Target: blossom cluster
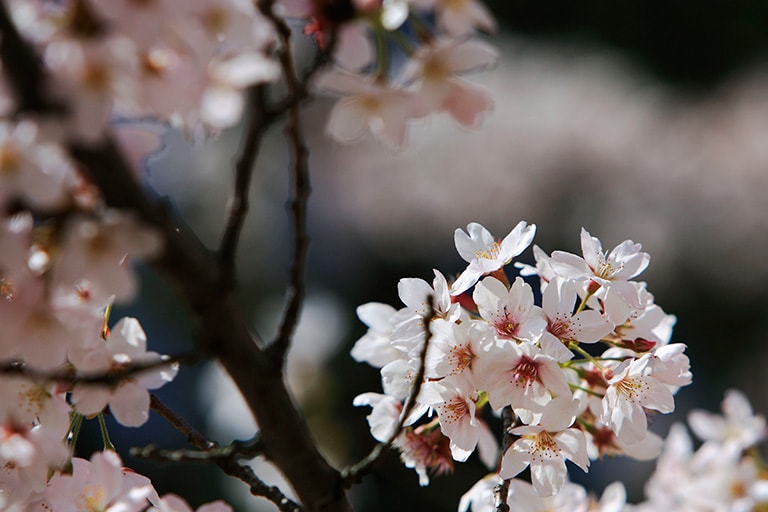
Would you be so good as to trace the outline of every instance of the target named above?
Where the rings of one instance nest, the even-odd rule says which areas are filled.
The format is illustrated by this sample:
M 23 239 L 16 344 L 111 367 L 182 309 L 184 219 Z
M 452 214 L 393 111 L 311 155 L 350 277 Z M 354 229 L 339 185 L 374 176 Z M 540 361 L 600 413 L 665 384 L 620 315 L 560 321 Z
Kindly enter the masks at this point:
M 83 510 L 82 505 L 65 504 L 61 486 L 66 485 L 70 493 L 96 489 L 98 482 L 84 482 L 81 474 L 91 474 L 117 485 L 102 469 L 86 470 L 88 463 L 71 458 L 83 418 L 99 416 L 106 410 L 123 426 L 140 426 L 149 418 L 150 391 L 174 379 L 178 368 L 164 356 L 147 350 L 147 338 L 137 318 L 124 317 L 110 327 L 109 316 L 113 301 L 129 299 L 137 286 L 128 259 L 154 256 L 160 249 L 159 236 L 125 214 L 110 210 L 83 211 L 34 219 L 31 213 L 23 210 L 0 221 L 0 352 L 0 361 L 11 371 L 0 374 L 0 493 L 1 510 L 29 510 L 42 503 L 49 510 Z M 133 369 L 143 369 L 111 382 L 108 377 Z M 110 503 L 116 495 L 99 491 L 98 496 Z M 139 500 L 134 510 L 144 510 L 147 502 Z
M 352 0 L 356 14 L 339 28 L 334 55 L 335 68 L 320 75 L 314 84 L 320 91 L 342 96 L 332 109 L 327 126 L 327 133 L 336 140 L 345 143 L 356 142 L 369 132 L 389 146 L 397 148 L 405 142 L 408 126 L 414 121 L 438 113 L 446 113 L 463 127 L 476 128 L 493 105 L 492 99 L 487 91 L 465 80 L 461 75 L 491 67 L 496 62 L 496 50 L 476 37 L 479 33 L 495 31 L 496 24 L 491 14 L 479 0 Z M 288 13 L 301 17 L 312 16 L 312 9 L 298 8 L 295 1 Z
M 757 444 L 765 439 L 767 433 L 765 417 L 754 414 L 745 396 L 739 391 L 729 390 L 722 405 L 723 415 L 696 410 L 690 413 L 688 423 L 693 431 L 704 443 L 694 452 L 692 439 L 682 424 L 674 424 L 666 440 L 655 471 L 645 485 L 646 500 L 636 504 L 627 504 L 627 493 L 622 482 L 614 482 L 604 490 L 600 499 L 590 495 L 582 486 L 567 481 L 557 496 L 539 497 L 529 483 L 516 479 L 511 482 L 507 502 L 511 512 L 572 512 L 597 511 L 601 512 L 690 511 L 718 511 L 729 512 L 763 510 L 768 504 L 768 480 L 765 473 L 765 466 L 757 450 Z M 458 507 L 459 512 L 491 512 L 496 510 L 493 498 L 493 488 L 501 483 L 497 474 L 491 474 L 477 482 L 462 498 Z
M 9 1 L 9 9 L 20 31 L 35 44 L 60 100 L 68 106 L 67 126 L 69 133 L 85 139 L 93 139 L 102 135 L 111 120 L 116 116 L 131 118 L 149 117 L 191 129 L 201 124 L 217 130 L 236 124 L 243 111 L 242 91 L 247 85 L 279 78 L 279 66 L 263 52 L 274 39 L 272 27 L 256 10 L 252 3 L 238 0 L 133 2 L 128 0 L 101 2 L 82 0 L 52 2 L 42 1 Z
M 550 255 L 534 245 L 535 266 L 510 263 L 532 243 L 536 227 L 521 221 L 504 239 L 496 240 L 481 224 L 473 223 L 455 233 L 456 250 L 469 265 L 452 283 L 436 270 L 432 284 L 420 279 L 401 279 L 397 290 L 405 306 L 399 310 L 377 302 L 359 306 L 358 316 L 370 328 L 351 350 L 354 358 L 380 368 L 384 394 L 364 393 L 354 403 L 374 407 L 368 419 L 373 437 L 386 443 L 392 436 L 406 466 L 416 469 L 423 486 L 429 482 L 429 473 L 450 471 L 454 461 L 464 461 L 478 448 L 480 459 L 502 479 L 511 479 L 529 467 L 534 495 L 544 497 L 556 495 L 566 486 L 566 460 L 587 471 L 591 459 L 620 453 L 637 459 L 653 459 L 661 452 L 662 438 L 648 430 L 647 414 L 673 412 L 676 390 L 692 382 L 684 344 L 670 342 L 674 318 L 657 306 L 645 283 L 634 280 L 651 261 L 640 245 L 628 240 L 605 253 L 598 239 L 581 230 L 581 256 L 557 250 Z M 487 423 L 483 410 L 512 412 L 504 433 L 508 448 L 499 456 L 498 444 Z M 410 393 L 418 388 L 415 407 L 402 411 Z M 520 274 L 510 281 L 506 269 L 517 267 Z M 537 291 L 524 278 L 538 280 Z M 396 430 L 402 420 L 405 429 Z

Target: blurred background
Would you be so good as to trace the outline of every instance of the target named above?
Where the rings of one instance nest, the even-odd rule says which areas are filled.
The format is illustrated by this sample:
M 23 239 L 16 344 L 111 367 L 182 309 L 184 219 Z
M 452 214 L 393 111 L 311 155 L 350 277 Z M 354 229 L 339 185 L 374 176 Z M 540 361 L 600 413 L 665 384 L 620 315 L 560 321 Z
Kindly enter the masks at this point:
M 741 388 L 762 413 L 768 410 L 768 261 L 768 3 L 751 0 L 661 1 L 498 0 L 489 3 L 501 26 L 490 40 L 501 52 L 497 69 L 471 78 L 494 93 L 495 108 L 478 131 L 465 131 L 446 118 L 434 118 L 411 129 L 407 148 L 395 153 L 370 140 L 348 148 L 326 139 L 322 130 L 333 99 L 318 98 L 305 109 L 313 188 L 309 212 L 308 298 L 290 358 L 289 379 L 325 454 L 339 467 L 357 461 L 374 446 L 365 418 L 370 409 L 351 406 L 356 394 L 381 390 L 378 370 L 352 361 L 348 349 L 366 331 L 355 315 L 356 306 L 373 300 L 400 307 L 395 287 L 402 276 L 431 280 L 433 267 L 450 276 L 464 269 L 453 245 L 453 230 L 476 220 L 501 238 L 521 219 L 539 225 L 535 242 L 548 252 L 558 249 L 579 253 L 579 230 L 583 225 L 609 249 L 627 238 L 641 243 L 653 260 L 642 277 L 664 311 L 678 316 L 673 341 L 687 343 L 695 383 L 679 392 L 675 415 L 654 417 L 653 428 L 662 435 L 691 408 L 717 409 L 727 387 Z M 267 135 L 255 174 L 250 215 L 240 253 L 243 304 L 261 337 L 272 338 L 283 302 L 290 258 L 288 151 L 279 126 Z M 207 144 L 192 145 L 176 132 L 164 133 L 165 149 L 149 161 L 148 180 L 160 195 L 169 196 L 181 215 L 207 243 L 216 244 L 223 228 L 238 133 L 234 130 Z M 352 494 L 359 510 L 455 510 L 460 496 L 486 472 L 475 458 L 456 467 L 454 477 L 437 477 L 423 490 L 414 471 L 403 468 L 394 452 Z M 237 393 L 213 365 L 183 368 L 175 382 L 159 392 L 160 396 L 211 437 L 222 442 L 251 436 L 255 428 L 241 409 Z M 127 464 L 151 476 L 162 492 L 178 492 L 197 505 L 227 492 L 240 511 L 274 510 L 265 500 L 242 500 L 244 485 L 220 477 L 217 469 L 185 465 L 158 466 L 127 458 Z M 158 280 L 147 271 L 141 301 L 121 312 L 138 316 L 146 328 L 151 349 L 177 354 L 192 344 L 183 309 Z M 614 479 L 626 481 L 632 501 L 642 499 L 642 484 L 653 465 L 618 459 L 594 463 L 586 480 L 577 468 L 572 475 L 598 493 Z M 181 436 L 153 417 L 149 426 L 136 431 L 115 427 L 111 431 L 121 447 L 151 442 L 170 447 L 184 446 Z M 256 460 L 257 472 L 268 480 L 278 477 Z

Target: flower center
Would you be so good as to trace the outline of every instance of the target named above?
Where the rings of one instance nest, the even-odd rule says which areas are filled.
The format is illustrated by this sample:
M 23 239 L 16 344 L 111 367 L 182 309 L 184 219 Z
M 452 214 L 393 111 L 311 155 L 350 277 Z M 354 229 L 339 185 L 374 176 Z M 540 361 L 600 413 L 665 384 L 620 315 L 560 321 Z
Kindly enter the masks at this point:
M 474 253 L 475 258 L 480 259 L 487 259 L 492 260 L 497 258 L 500 252 L 500 243 L 497 241 L 488 246 L 483 250 L 479 250 Z
M 624 396 L 628 401 L 634 402 L 638 399 L 643 387 L 643 382 L 636 378 L 625 377 L 615 384 L 617 392 Z
M 472 350 L 470 344 L 453 346 L 450 350 L 449 359 L 449 363 L 452 368 L 451 374 L 458 374 L 469 368 L 471 370 L 472 365 L 476 356 Z
M 512 382 L 519 386 L 527 386 L 530 384 L 539 380 L 538 370 L 539 364 L 532 359 L 526 356 L 523 356 L 517 366 L 514 368 L 512 378 L 513 378 Z
M 547 431 L 543 431 L 534 436 L 533 450 L 546 458 L 550 458 L 556 455 L 560 451 L 553 437 Z
M 499 336 L 503 338 L 516 338 L 519 328 L 519 324 L 509 315 L 506 305 L 504 308 L 504 315 L 495 322 L 495 328 Z

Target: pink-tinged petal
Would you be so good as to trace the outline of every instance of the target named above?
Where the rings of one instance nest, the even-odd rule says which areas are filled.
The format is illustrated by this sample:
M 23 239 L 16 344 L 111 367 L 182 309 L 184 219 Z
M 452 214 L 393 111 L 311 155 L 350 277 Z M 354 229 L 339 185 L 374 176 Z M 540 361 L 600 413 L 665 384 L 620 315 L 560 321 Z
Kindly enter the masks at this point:
M 471 263 L 459 276 L 453 284 L 451 288 L 451 295 L 454 296 L 459 295 L 473 286 L 474 286 L 483 274 L 483 272 L 479 271 Z
M 446 48 L 441 51 L 442 62 L 446 67 L 446 71 L 453 75 L 479 70 L 493 66 L 498 61 L 498 54 L 494 47 L 476 40 L 468 40 L 451 47 Z
M 145 354 L 147 340 L 146 335 L 138 320 L 132 317 L 124 317 L 114 326 L 106 343 L 108 350 L 114 353 L 118 352 L 127 354 L 132 356 Z
M 576 337 L 577 341 L 584 343 L 594 343 L 602 339 L 613 331 L 614 325 L 607 318 L 602 316 L 598 311 L 592 310 L 587 310 L 579 313 L 573 317 L 570 323 L 571 329 Z
M 721 438 L 727 427 L 726 421 L 719 415 L 707 411 L 695 410 L 689 413 L 688 418 L 688 424 L 694 434 L 702 440 L 717 439 Z
M 653 432 L 647 431 L 645 437 L 636 443 L 630 444 L 622 444 L 621 449 L 626 456 L 642 461 L 653 460 L 657 458 L 661 452 L 664 442 L 664 440 Z
M 725 397 L 722 403 L 722 409 L 726 417 L 733 421 L 746 420 L 752 420 L 754 416 L 753 410 L 746 396 L 741 392 L 735 389 L 731 389 L 726 392 Z
M 643 377 L 644 383 L 647 383 L 647 387 L 641 399 L 644 407 L 656 410 L 663 413 L 670 413 L 675 409 L 674 398 L 669 388 L 652 377 Z
M 489 469 L 495 469 L 498 462 L 499 446 L 495 436 L 484 422 L 480 421 L 478 424 L 478 430 L 479 428 L 477 446 L 481 462 Z
M 545 355 L 549 356 L 559 363 L 567 361 L 573 358 L 574 354 L 560 341 L 561 340 L 548 332 L 544 332 L 540 337 L 539 341 L 542 351 Z
M 458 81 L 456 81 L 450 84 L 450 88 L 441 106 L 445 110 L 460 124 L 467 128 L 479 128 L 485 114 L 493 109 L 493 100 L 490 94 L 478 87 L 474 87 Z
M 166 366 L 140 373 L 135 380 L 139 386 L 145 389 L 157 389 L 174 380 L 178 372 L 179 368 L 178 363 L 170 363 Z M 151 351 L 142 361 L 150 362 L 160 359 L 159 355 Z
M 524 470 L 530 464 L 530 454 L 527 446 L 531 443 L 523 444 L 526 442 L 525 438 L 517 441 L 514 445 L 509 448 L 502 458 L 501 463 L 501 468 L 498 474 L 504 479 L 512 478 Z
M 542 382 L 546 388 L 556 395 L 571 397 L 572 394 L 565 375 L 555 360 L 547 356 L 541 355 L 534 358 L 537 363 L 542 363 L 538 368 L 538 374 Z
M 367 124 L 367 118 L 360 104 L 360 98 L 356 97 L 348 97 L 339 100 L 334 106 L 331 111 L 326 129 L 330 136 L 342 143 L 348 144 L 356 142 L 365 135 Z
M 473 300 L 478 307 L 478 311 L 485 320 L 494 320 L 502 306 L 503 298 L 508 295 L 508 291 L 505 285 L 495 278 L 491 277 L 487 277 L 478 283 L 473 292 Z
M 150 509 L 150 512 L 193 512 L 192 508 L 188 504 L 185 500 L 174 494 L 167 494 L 161 498 L 158 509 Z
M 403 303 L 419 315 L 423 317 L 427 317 L 431 308 L 429 302 L 428 298 L 434 295 L 434 291 L 428 282 L 418 278 L 402 278 L 398 283 L 398 295 Z
M 369 327 L 379 331 L 386 331 L 391 329 L 391 320 L 396 311 L 393 307 L 387 304 L 371 302 L 357 307 L 356 314 L 360 320 Z
M 465 233 L 462 229 L 458 228 L 455 230 L 454 237 L 455 246 L 460 256 L 468 263 L 477 258 L 477 252 L 485 250 L 495 242 L 490 232 L 478 223 L 473 222 L 467 225 L 467 232 Z
M 531 466 L 531 478 L 534 489 L 539 496 L 552 496 L 558 493 L 565 483 L 567 472 L 564 461 L 560 459 L 550 460 L 544 460 Z
M 626 491 L 622 482 L 616 481 L 605 488 L 599 502 L 598 509 L 601 512 L 623 512 L 625 508 L 627 496 L 626 495 Z
M 133 427 L 137 427 L 143 425 L 147 420 L 149 416 L 150 397 L 148 392 L 143 388 L 130 382 L 126 382 L 119 387 L 110 401 L 110 409 L 116 421 L 124 426 Z
M 600 260 L 603 256 L 603 252 L 601 243 L 598 238 L 592 237 L 586 229 L 582 228 L 581 230 L 580 237 L 582 252 L 585 261 L 589 267 L 594 270 L 598 268 L 600 264 Z
M 223 501 L 219 500 L 214 502 L 208 503 L 201 506 L 195 512 L 232 512 L 232 507 Z
M 551 432 L 555 432 L 567 429 L 573 424 L 580 404 L 569 395 L 563 395 L 555 398 L 548 403 L 544 410 L 538 423 L 541 427 Z
M 609 260 L 615 260 L 621 265 L 613 276 L 619 279 L 630 279 L 636 276 L 645 270 L 648 266 L 650 262 L 650 255 L 644 252 L 640 252 L 642 247 L 641 244 L 632 242 L 631 240 L 627 240 L 615 247 L 608 256 Z
M 502 258 L 506 263 L 512 258 L 522 253 L 532 242 L 536 232 L 536 224 L 529 225 L 524 221 L 520 221 L 506 237 L 502 240 L 501 245 Z
M 91 386 L 76 386 L 72 393 L 72 401 L 75 405 L 78 412 L 84 415 L 88 416 L 96 414 L 102 411 L 106 406 L 111 396 L 111 392 L 107 389 Z
M 589 460 L 586 447 L 586 437 L 582 431 L 574 429 L 568 429 L 556 434 L 554 438 L 558 446 L 567 457 L 567 459 L 573 462 L 586 472 L 589 466 Z
M 587 275 L 591 273 L 591 271 L 585 260 L 580 257 L 573 254 L 561 251 L 554 251 L 549 260 L 550 265 L 554 273 L 560 276 L 570 279 L 585 279 Z

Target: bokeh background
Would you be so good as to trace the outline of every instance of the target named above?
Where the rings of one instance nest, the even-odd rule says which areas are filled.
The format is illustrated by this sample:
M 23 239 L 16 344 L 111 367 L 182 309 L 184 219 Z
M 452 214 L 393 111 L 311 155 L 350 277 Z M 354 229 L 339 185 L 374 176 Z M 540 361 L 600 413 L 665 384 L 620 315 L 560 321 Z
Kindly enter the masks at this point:
M 374 445 L 365 418 L 369 410 L 351 407 L 353 397 L 367 391 L 381 391 L 378 370 L 352 361 L 348 350 L 366 329 L 354 316 L 357 305 L 374 300 L 399 307 L 395 286 L 402 276 L 431 280 L 433 267 L 448 275 L 464 269 L 453 245 L 453 230 L 475 220 L 502 237 L 521 219 L 539 225 L 535 242 L 547 252 L 557 249 L 579 252 L 579 229 L 584 226 L 609 249 L 627 238 L 642 243 L 653 259 L 643 277 L 659 305 L 678 318 L 673 340 L 688 344 L 695 384 L 680 391 L 675 415 L 654 418 L 654 429 L 665 435 L 671 421 L 682 421 L 690 408 L 717 409 L 727 387 L 743 389 L 760 411 L 768 412 L 768 99 L 768 3 L 751 0 L 621 0 L 498 0 L 489 2 L 501 25 L 490 41 L 500 49 L 497 69 L 471 78 L 493 92 L 496 107 L 478 131 L 465 131 L 443 117 L 412 126 L 407 147 L 396 153 L 370 140 L 348 148 L 326 139 L 322 129 L 333 98 L 318 98 L 307 107 L 304 117 L 311 152 L 312 182 L 307 302 L 291 356 L 288 378 L 324 451 L 338 467 L 357 461 Z M 290 255 L 288 150 L 279 127 L 268 134 L 255 174 L 251 211 L 239 257 L 242 305 L 261 336 L 270 339 L 284 299 Z M 179 134 L 163 130 L 164 150 L 148 161 L 148 181 L 211 246 L 222 232 L 239 134 L 235 129 L 205 144 L 192 144 Z M 402 467 L 393 451 L 352 495 L 360 511 L 455 510 L 460 496 L 486 472 L 475 459 L 457 465 L 454 476 L 434 478 L 430 488 L 419 488 L 416 474 Z M 251 436 L 255 428 L 239 405 L 237 393 L 213 365 L 184 368 L 160 396 L 211 437 L 223 442 Z M 215 468 L 188 465 L 158 466 L 126 457 L 126 463 L 151 476 L 161 491 L 182 493 L 195 505 L 226 493 L 240 511 L 274 510 L 265 500 L 241 500 L 244 485 L 221 478 Z M 116 313 L 138 315 L 147 330 L 152 349 L 176 354 L 191 346 L 192 335 L 183 309 L 156 276 L 146 270 L 141 301 Z M 586 480 L 577 468 L 573 475 L 596 492 L 615 479 L 626 481 L 632 500 L 642 499 L 642 483 L 654 465 L 616 459 L 594 463 Z M 154 417 L 148 426 L 136 431 L 114 427 L 111 433 L 125 454 L 130 445 L 153 443 L 170 447 L 184 446 L 182 437 Z M 257 471 L 267 479 L 278 478 L 258 460 Z

